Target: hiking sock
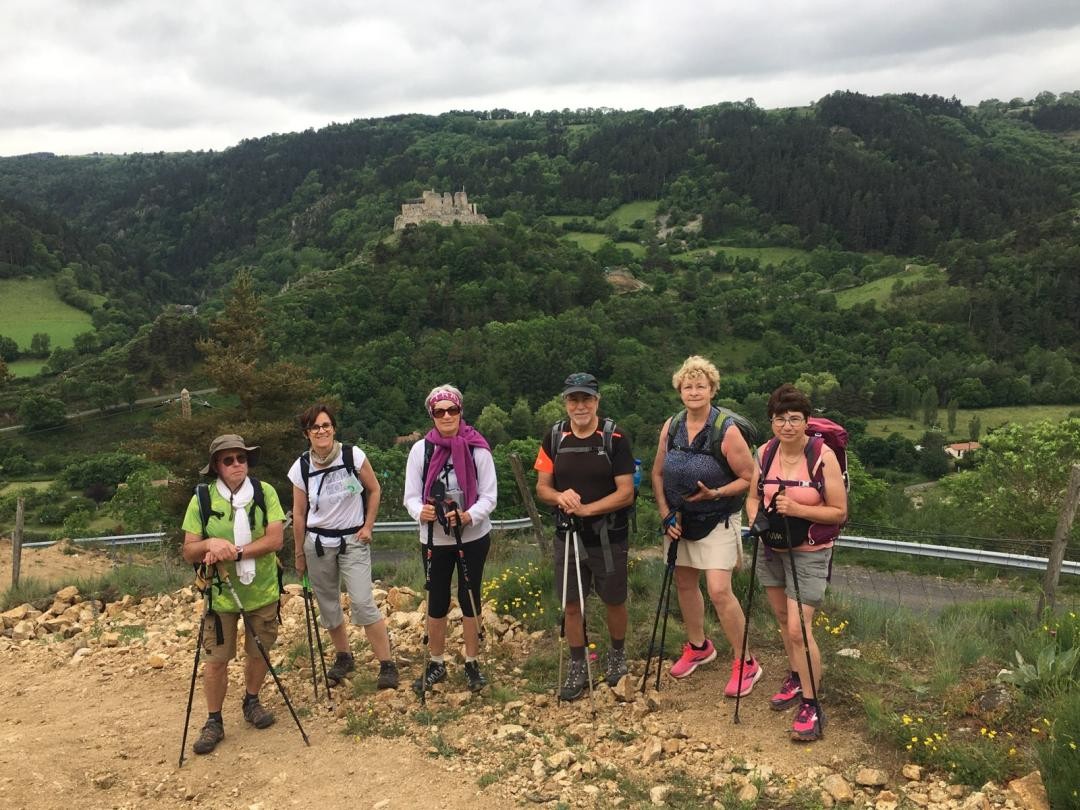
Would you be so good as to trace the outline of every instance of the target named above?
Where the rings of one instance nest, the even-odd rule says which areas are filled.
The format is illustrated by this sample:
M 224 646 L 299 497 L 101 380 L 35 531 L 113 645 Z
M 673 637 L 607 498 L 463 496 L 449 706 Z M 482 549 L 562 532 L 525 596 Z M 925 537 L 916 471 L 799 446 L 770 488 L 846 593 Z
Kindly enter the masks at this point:
M 258 694 L 245 693 L 244 700 L 243 698 L 242 706 L 245 707 L 252 703 L 258 702 L 259 698 Z
M 611 637 L 611 648 L 616 651 L 624 649 L 625 643 L 625 638 L 617 639 Z
M 585 646 L 576 647 L 572 646 L 570 648 L 570 654 L 571 660 L 580 661 L 585 661 Z
M 445 655 L 432 655 L 429 657 L 431 662 L 441 664 L 445 663 Z
M 217 722 L 223 725 L 223 720 L 222 713 L 220 710 L 215 712 L 208 712 L 208 720 L 212 720 Z
M 691 648 L 696 651 L 700 652 L 704 651 L 707 647 L 709 642 L 707 638 L 700 644 L 702 645 L 697 645 L 690 643 Z
M 477 662 L 478 659 L 474 656 L 466 656 L 465 662 L 468 663 L 473 663 Z

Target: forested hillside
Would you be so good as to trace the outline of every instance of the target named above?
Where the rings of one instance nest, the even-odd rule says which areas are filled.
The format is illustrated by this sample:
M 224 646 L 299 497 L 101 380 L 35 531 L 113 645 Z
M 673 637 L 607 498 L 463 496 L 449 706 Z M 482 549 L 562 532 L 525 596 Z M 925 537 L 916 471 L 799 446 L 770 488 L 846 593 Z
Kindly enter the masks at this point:
M 651 431 L 675 402 L 668 381 L 672 367 L 689 351 L 710 354 L 726 371 L 721 394 L 758 416 L 763 394 L 783 380 L 805 380 L 819 403 L 851 418 L 943 408 L 1080 402 L 1080 227 L 1077 223 L 1080 156 L 1064 125 L 1076 97 L 1044 94 L 1032 102 L 963 107 L 957 100 L 913 95 L 874 97 L 839 91 L 804 109 L 766 111 L 749 102 L 649 111 L 463 112 L 367 120 L 250 140 L 222 152 L 70 157 L 35 155 L 0 160 L 0 276 L 50 276 L 73 297 L 93 293 L 94 330 L 74 348 L 49 358 L 46 377 L 8 384 L 0 403 L 10 419 L 30 389 L 76 405 L 91 402 L 91 385 L 145 389 L 198 378 L 196 343 L 239 267 L 249 267 L 269 306 L 267 355 L 302 362 L 342 399 L 349 428 L 380 445 L 421 424 L 421 396 L 433 383 L 453 380 L 467 390 L 475 413 L 490 404 L 506 415 L 520 401 L 535 414 L 570 369 L 590 368 L 611 385 L 606 404 L 639 431 Z M 462 189 L 494 223 L 485 227 L 423 227 L 390 233 L 400 203 L 426 189 Z M 644 285 L 638 292 L 619 293 L 604 277 L 614 267 Z M 777 262 L 731 251 L 783 247 L 791 258 Z M 199 304 L 200 316 L 160 310 L 165 304 Z M 597 238 L 591 252 L 566 239 L 568 232 Z

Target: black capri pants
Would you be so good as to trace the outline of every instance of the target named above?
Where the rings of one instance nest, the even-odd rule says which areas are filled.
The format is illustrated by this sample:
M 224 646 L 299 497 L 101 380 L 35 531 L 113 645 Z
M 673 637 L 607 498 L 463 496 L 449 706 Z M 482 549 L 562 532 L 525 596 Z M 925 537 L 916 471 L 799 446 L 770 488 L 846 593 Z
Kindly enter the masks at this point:
M 430 565 L 427 561 L 427 544 L 421 544 L 421 555 L 423 564 L 431 566 L 427 577 L 431 587 L 428 594 L 428 616 L 439 620 L 448 614 L 451 600 L 451 582 L 454 571 L 458 566 L 458 545 L 433 545 Z M 490 533 L 474 541 L 466 542 L 461 545 L 474 599 L 478 610 L 481 609 L 481 585 L 484 566 L 491 542 Z M 457 599 L 464 615 L 470 617 L 474 616 L 464 578 L 459 571 L 457 587 Z

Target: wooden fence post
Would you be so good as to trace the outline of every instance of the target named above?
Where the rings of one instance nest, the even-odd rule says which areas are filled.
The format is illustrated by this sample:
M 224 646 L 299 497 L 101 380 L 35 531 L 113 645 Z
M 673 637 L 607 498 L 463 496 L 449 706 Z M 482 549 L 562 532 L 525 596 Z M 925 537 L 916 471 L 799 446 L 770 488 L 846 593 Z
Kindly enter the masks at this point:
M 508 458 L 520 493 L 528 514 L 532 522 L 537 544 L 545 558 L 549 561 L 553 561 L 553 552 L 552 543 L 545 531 L 531 491 L 527 484 L 523 466 L 519 456 L 515 453 L 510 453 Z
M 21 563 L 21 557 L 24 523 L 24 498 L 20 497 L 17 499 L 16 520 L 12 540 L 12 589 L 16 588 L 19 582 Z
M 1042 592 L 1039 597 L 1036 620 L 1041 620 L 1046 607 L 1055 609 L 1056 588 L 1059 581 L 1064 559 L 1068 537 L 1072 527 L 1080 501 L 1080 464 L 1073 464 L 1071 471 L 1065 497 L 1048 558 L 1047 568 L 1044 577 Z

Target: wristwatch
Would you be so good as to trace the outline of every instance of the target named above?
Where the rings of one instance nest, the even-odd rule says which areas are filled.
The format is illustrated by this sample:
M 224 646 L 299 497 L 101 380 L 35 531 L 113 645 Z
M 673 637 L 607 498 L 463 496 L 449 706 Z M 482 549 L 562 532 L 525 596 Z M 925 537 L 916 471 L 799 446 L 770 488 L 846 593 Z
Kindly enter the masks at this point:
M 244 551 L 241 547 L 237 552 L 235 560 L 238 562 L 242 560 Z

